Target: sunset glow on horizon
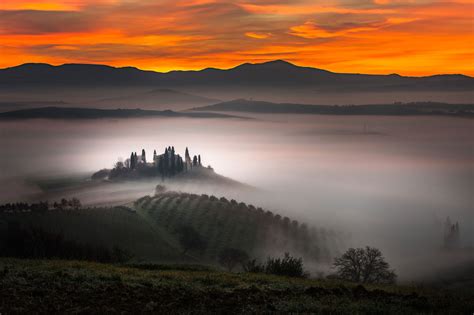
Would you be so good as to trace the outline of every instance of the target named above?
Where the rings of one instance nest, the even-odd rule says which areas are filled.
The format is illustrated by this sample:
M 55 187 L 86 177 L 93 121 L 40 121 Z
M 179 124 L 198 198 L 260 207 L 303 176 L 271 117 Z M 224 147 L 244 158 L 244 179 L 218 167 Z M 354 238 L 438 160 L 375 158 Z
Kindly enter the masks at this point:
M 335 0 L 323 1 L 301 0 L 292 1 L 284 0 L 231 1 L 223 0 L 155 0 L 5 0 L 0 3 L 0 69 L 34 61 L 56 65 L 67 63 L 88 63 L 138 67 L 145 70 L 167 71 L 174 70 L 197 70 L 209 67 L 230 68 L 246 62 L 262 62 L 281 59 L 303 66 L 310 66 L 336 72 L 415 75 L 429 75 L 443 73 L 459 73 L 474 76 L 474 0 L 435 1 L 431 0 Z

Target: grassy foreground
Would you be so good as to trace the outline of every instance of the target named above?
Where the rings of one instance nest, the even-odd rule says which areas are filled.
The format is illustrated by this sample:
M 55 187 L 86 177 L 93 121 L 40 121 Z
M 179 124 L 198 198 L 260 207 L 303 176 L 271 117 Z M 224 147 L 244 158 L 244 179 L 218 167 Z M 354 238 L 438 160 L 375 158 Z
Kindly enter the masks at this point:
M 208 270 L 204 268 L 188 266 L 161 266 L 141 268 L 84 262 L 48 260 L 27 260 L 4 258 L 0 260 L 0 314 L 19 313 L 108 313 L 115 312 L 138 313 L 148 312 L 191 313 L 260 313 L 270 312 L 285 313 L 289 312 L 354 314 L 361 313 L 405 314 L 416 313 L 472 313 L 474 306 L 473 297 L 455 292 L 442 292 L 424 288 L 393 286 L 361 286 L 336 281 L 301 279 L 255 274 L 237 274 Z

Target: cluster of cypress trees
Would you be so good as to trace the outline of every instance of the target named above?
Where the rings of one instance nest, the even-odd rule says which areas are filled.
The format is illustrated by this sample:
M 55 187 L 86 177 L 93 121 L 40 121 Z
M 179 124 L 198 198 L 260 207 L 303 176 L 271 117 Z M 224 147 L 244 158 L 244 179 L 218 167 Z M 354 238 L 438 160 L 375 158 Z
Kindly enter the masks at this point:
M 165 148 L 164 153 L 158 156 L 155 149 L 153 153 L 153 167 L 151 164 L 147 164 L 146 157 L 146 153 L 144 149 L 142 151 L 141 156 L 138 156 L 136 152 L 132 152 L 129 161 L 125 164 L 131 171 L 138 168 L 142 171 L 155 169 L 160 176 L 165 177 L 171 177 L 177 174 L 195 166 L 201 166 L 201 155 L 194 155 L 193 159 L 190 158 L 188 148 L 186 148 L 184 160 L 179 154 L 176 154 L 174 146 L 169 146 Z
M 159 156 L 157 163 L 158 170 L 159 174 L 163 177 L 169 177 L 173 176 L 178 173 L 184 171 L 185 167 L 182 157 L 178 154 L 176 154 L 174 147 L 166 147 L 163 155 Z

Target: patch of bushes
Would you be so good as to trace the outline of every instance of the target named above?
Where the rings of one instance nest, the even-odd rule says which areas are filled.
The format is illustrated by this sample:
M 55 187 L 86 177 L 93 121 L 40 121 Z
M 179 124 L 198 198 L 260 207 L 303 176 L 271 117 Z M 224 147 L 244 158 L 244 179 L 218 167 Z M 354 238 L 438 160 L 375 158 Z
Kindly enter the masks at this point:
M 305 278 L 310 275 L 304 270 L 303 262 L 302 258 L 291 257 L 289 253 L 285 253 L 282 258 L 268 258 L 264 264 L 258 262 L 254 259 L 246 262 L 243 267 L 246 272 L 261 273 L 271 274 L 275 275 L 293 277 L 300 277 Z

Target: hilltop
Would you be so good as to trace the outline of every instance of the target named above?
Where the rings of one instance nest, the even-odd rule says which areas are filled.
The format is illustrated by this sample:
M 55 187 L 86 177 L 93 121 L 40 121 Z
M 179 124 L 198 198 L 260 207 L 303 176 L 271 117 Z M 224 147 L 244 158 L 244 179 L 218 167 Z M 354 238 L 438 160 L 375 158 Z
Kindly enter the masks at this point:
M 6 246 L 16 252 L 29 253 L 28 242 L 9 244 L 16 235 L 29 235 L 28 229 L 35 229 L 33 235 L 38 235 L 42 241 L 35 243 L 35 255 L 42 252 L 41 247 L 49 248 L 48 239 L 57 240 L 60 234 L 65 241 L 64 246 L 69 246 L 67 241 L 74 241 L 85 246 L 99 247 L 105 250 L 117 247 L 131 254 L 135 262 L 164 262 L 199 263 L 217 266 L 218 253 L 227 248 L 235 248 L 245 251 L 253 258 L 264 259 L 270 255 L 278 255 L 288 251 L 304 258 L 307 263 L 327 264 L 344 246 L 344 235 L 328 228 L 312 226 L 252 205 L 221 197 L 174 192 L 158 186 L 157 193 L 153 196 L 148 195 L 126 205 L 114 207 L 82 207 L 78 199 L 64 200 L 52 203 L 39 203 L 30 205 L 25 203 L 0 205 L 0 249 Z M 186 252 L 181 241 L 183 227 L 194 230 L 206 245 L 204 249 L 192 248 Z M 54 242 L 54 250 L 61 250 L 61 246 Z

